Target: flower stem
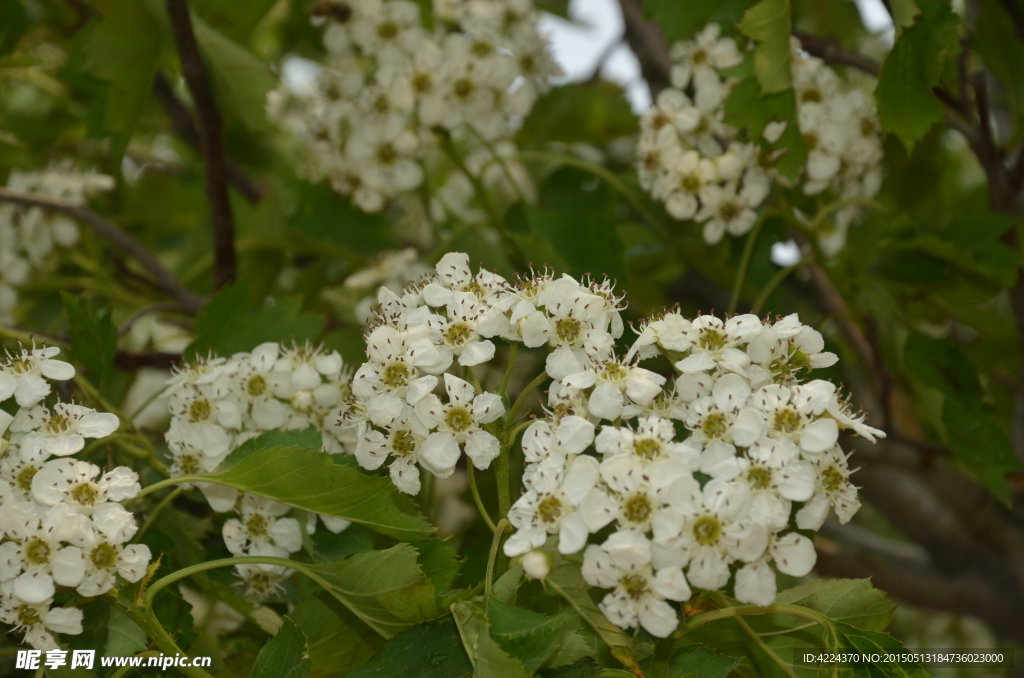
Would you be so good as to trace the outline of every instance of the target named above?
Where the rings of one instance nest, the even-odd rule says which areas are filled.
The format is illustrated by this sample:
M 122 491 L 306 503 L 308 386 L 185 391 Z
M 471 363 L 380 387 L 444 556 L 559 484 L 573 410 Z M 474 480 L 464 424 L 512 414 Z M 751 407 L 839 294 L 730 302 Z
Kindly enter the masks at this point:
M 751 308 L 751 312 L 755 314 L 759 313 L 768 300 L 771 295 L 786 278 L 797 269 L 807 264 L 808 260 L 802 259 L 792 264 L 779 270 L 761 291 Z
M 664 638 L 658 640 L 655 645 L 655 651 L 651 668 L 648 673 L 651 678 L 667 678 L 674 646 L 674 641 L 670 638 Z
M 475 470 L 471 459 L 467 458 L 467 471 L 470 489 L 475 503 L 480 514 L 490 530 L 493 534 L 497 529 L 486 508 L 484 505 L 477 486 L 475 475 Z
M 528 396 L 546 380 L 549 378 L 546 371 L 542 371 L 521 393 L 511 408 L 505 420 L 506 428 L 515 422 L 516 415 Z
M 205 476 L 197 475 L 187 475 L 168 478 L 164 480 L 152 484 L 142 489 L 132 500 L 136 500 L 163 488 L 177 485 L 188 482 L 209 482 L 211 479 Z
M 131 541 L 137 543 L 141 538 L 150 528 L 165 508 L 171 504 L 184 490 L 179 486 L 171 490 L 152 510 Z
M 757 239 L 765 221 L 771 212 L 765 209 L 759 216 L 748 236 L 737 272 L 727 314 L 731 314 L 735 313 L 741 294 L 746 275 Z
M 489 606 L 489 602 L 491 595 L 492 583 L 496 558 L 502 535 L 509 524 L 507 519 L 503 518 L 499 521 L 496 527 L 489 554 L 488 563 L 485 581 L 485 606 Z
M 509 362 L 499 388 L 498 394 L 503 397 L 507 394 L 507 388 L 516 360 L 519 346 L 519 342 L 512 342 L 510 347 Z

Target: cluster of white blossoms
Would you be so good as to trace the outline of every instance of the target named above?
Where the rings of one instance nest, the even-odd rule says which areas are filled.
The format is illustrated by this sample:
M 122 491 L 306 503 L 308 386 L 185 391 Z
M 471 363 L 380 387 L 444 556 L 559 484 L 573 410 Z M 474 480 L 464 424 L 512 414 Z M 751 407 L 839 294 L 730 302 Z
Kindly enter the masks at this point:
M 750 138 L 747 132 L 725 124 L 725 100 L 740 79 L 721 75 L 742 62 L 744 57 L 733 38 L 721 37 L 718 24 L 709 24 L 691 41 L 675 43 L 672 48 L 672 86 L 659 93 L 655 107 L 643 116 L 637 149 L 639 179 L 644 189 L 661 202 L 675 219 L 702 222 L 704 241 L 714 245 L 727 233 L 738 237 L 749 231 L 757 220 L 757 210 L 767 198 L 774 181 L 790 188 L 791 182 L 774 168 L 787 149 L 778 146 L 789 121 L 770 121 L 760 139 Z M 872 198 L 881 187 L 882 139 L 873 97 L 859 89 L 841 90 L 839 76 L 820 59 L 803 53 L 795 37 L 791 44 L 793 85 L 796 97 L 799 131 L 809 154 L 798 179 L 805 193 L 811 196 L 832 188 L 840 199 Z M 857 207 L 851 206 L 838 210 L 819 236 L 826 253 L 835 253 L 844 246 L 846 231 L 859 212 Z
M 165 392 L 172 418 L 165 438 L 172 456 L 171 473 L 172 477 L 212 473 L 230 452 L 246 441 L 270 430 L 295 430 L 314 426 L 321 434 L 323 449 L 332 454 L 353 450 L 355 437 L 333 425 L 349 408 L 351 374 L 345 370 L 340 354 L 307 344 L 287 347 L 271 341 L 232 356 L 200 358 L 178 370 L 169 381 Z M 216 512 L 234 511 L 238 516 L 225 521 L 222 534 L 227 549 L 236 556 L 256 555 L 285 558 L 302 548 L 300 522 L 288 515 L 290 506 L 213 483 L 199 481 L 196 485 Z M 252 597 L 268 598 L 292 571 L 272 565 L 240 565 L 235 568 Z M 337 517 L 308 514 L 305 529 L 312 535 L 318 519 L 332 532 L 342 532 L 350 523 Z
M 24 284 L 32 271 L 49 265 L 54 247 L 71 247 L 77 242 L 79 235 L 78 227 L 72 219 L 51 210 L 5 203 L 0 205 L 0 319 L 9 320 L 18 302 L 18 288 Z M 115 183 L 112 177 L 75 167 L 70 161 L 63 161 L 37 171 L 11 170 L 6 187 L 13 191 L 58 199 L 76 206 L 84 205 L 88 198 L 98 192 L 112 189 Z
M 451 131 L 467 130 L 465 142 L 494 159 L 483 140 L 496 141 L 511 134 L 512 122 L 527 115 L 550 77 L 560 72 L 537 30 L 538 13 L 531 0 L 435 0 L 432 16 L 432 29 L 425 28 L 419 4 L 410 0 L 324 0 L 313 6 L 313 22 L 324 27 L 323 42 L 329 57 L 316 78 L 316 87 L 304 92 L 289 91 L 287 83 L 267 97 L 267 115 L 294 136 L 303 175 L 315 180 L 327 179 L 338 193 L 350 196 L 363 211 L 375 212 L 424 185 L 428 172 L 432 178 L 448 170 L 442 149 Z M 430 200 L 430 211 L 466 210 L 468 180 L 457 167 L 449 184 L 441 189 L 443 200 Z M 499 145 L 493 152 L 505 156 Z M 519 168 L 513 173 L 526 177 Z
M 633 346 L 623 358 L 587 351 L 577 368 L 557 371 L 549 395 L 547 416 L 534 422 L 523 435 L 526 492 L 514 503 L 508 518 L 517 530 L 504 545 L 508 556 L 526 555 L 555 536 L 560 554 L 584 552 L 583 576 L 590 585 L 611 589 L 599 607 L 612 622 L 625 629 L 639 625 L 655 636 L 666 637 L 679 625 L 676 611 L 667 601 L 688 601 L 692 587 L 713 592 L 731 583 L 737 600 L 766 606 L 776 598 L 776 569 L 797 577 L 808 573 L 816 561 L 813 543 L 802 531 L 818 530 L 832 507 L 840 522 L 847 522 L 860 507 L 846 458 L 837 441 L 841 429 L 850 429 L 872 440 L 883 433 L 865 425 L 829 381 L 801 381 L 802 371 L 835 364 L 836 355 L 825 352 L 822 336 L 793 315 L 769 323 L 749 314 L 723 320 L 709 315 L 690 320 L 672 310 L 646 322 Z M 678 372 L 674 382 L 636 365 L 638 361 L 660 355 L 666 356 Z M 612 524 L 614 531 L 601 545 L 587 543 L 589 537 Z
M 73 365 L 54 359 L 59 348 L 23 349 L 0 363 L 0 402 L 13 396 L 19 408 L 14 416 L 0 410 L 0 521 L 0 621 L 23 633 L 26 642 L 41 651 L 60 647 L 53 633 L 81 634 L 83 613 L 75 607 L 52 607 L 58 587 L 72 588 L 82 597 L 99 596 L 114 588 L 118 577 L 134 583 L 145 575 L 151 555 L 146 545 L 128 544 L 138 529 L 134 517 L 119 503 L 135 497 L 140 489 L 137 473 L 124 466 L 105 473 L 93 463 L 73 457 L 84 450 L 86 438 L 105 438 L 120 426 L 117 416 L 71 403 L 57 402 L 48 407 L 43 401 L 51 392 L 49 380 L 65 381 L 75 376 Z
M 438 263 L 433 274 L 397 294 L 384 287 L 379 293 L 380 312 L 367 336 L 367 361 L 357 371 L 352 382 L 352 402 L 337 426 L 356 435 L 355 457 L 364 468 L 377 469 L 388 461 L 391 478 L 399 489 L 412 495 L 420 491 L 420 467 L 443 479 L 452 474 L 463 452 L 479 470 L 487 468 L 500 451 L 496 422 L 506 413 L 502 398 L 450 372 L 458 370 L 473 381 L 472 368 L 495 358 L 494 338 L 552 349 L 545 364 L 550 375 L 567 376 L 611 354 L 613 342 L 623 331 L 618 304 L 610 283 L 578 282 L 567 275 L 557 280 L 544 273 L 511 282 L 485 269 L 473 274 L 466 253 L 448 253 Z

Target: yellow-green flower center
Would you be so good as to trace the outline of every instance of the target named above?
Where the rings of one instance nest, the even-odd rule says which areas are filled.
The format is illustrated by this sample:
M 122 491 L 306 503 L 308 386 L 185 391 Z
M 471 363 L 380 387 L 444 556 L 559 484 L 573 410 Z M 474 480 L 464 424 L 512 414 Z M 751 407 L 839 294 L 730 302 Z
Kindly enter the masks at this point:
M 73 421 L 61 413 L 54 413 L 49 418 L 46 425 L 46 430 L 50 433 L 56 435 L 65 433 L 71 429 L 73 424 Z
M 246 390 L 249 395 L 253 397 L 257 397 L 263 395 L 267 389 L 267 384 L 266 380 L 262 375 L 256 374 L 251 377 L 246 384 Z
M 92 482 L 83 482 L 73 487 L 68 494 L 69 498 L 74 502 L 82 506 L 90 506 L 94 505 L 99 497 L 99 493 L 97 488 Z
M 551 524 L 556 522 L 561 516 L 563 511 L 562 503 L 556 496 L 548 496 L 539 503 L 537 509 L 537 514 L 541 521 Z
M 445 339 L 448 344 L 454 346 L 463 346 L 472 337 L 473 331 L 472 327 L 466 323 L 462 322 L 455 322 L 450 325 L 445 332 Z
M 445 417 L 445 422 L 451 431 L 457 433 L 462 433 L 467 431 L 474 425 L 474 419 L 470 411 L 464 407 L 460 406 L 455 406 L 450 409 Z
M 247 519 L 245 524 L 246 532 L 254 539 L 267 536 L 269 528 L 269 519 L 263 514 L 257 513 L 252 515 Z
M 801 418 L 798 412 L 790 408 L 785 408 L 777 411 L 774 418 L 773 426 L 775 431 L 786 434 L 792 434 L 799 430 L 801 425 Z
M 718 519 L 710 515 L 706 515 L 698 519 L 694 524 L 692 530 L 695 540 L 700 544 L 704 546 L 712 546 L 717 544 L 722 535 L 722 526 Z
M 92 563 L 97 569 L 104 570 L 113 568 L 116 564 L 118 559 L 118 551 L 112 546 L 104 542 L 94 547 L 89 557 Z
M 203 422 L 210 418 L 212 411 L 212 407 L 208 401 L 204 399 L 198 399 L 193 401 L 189 407 L 189 418 L 191 422 L 196 423 Z
M 645 438 L 635 442 L 634 448 L 636 455 L 646 460 L 653 460 L 661 456 L 661 443 L 657 440 L 649 438 Z
M 749 484 L 753 489 L 762 490 L 770 487 L 772 479 L 772 471 L 766 467 L 758 466 L 754 466 L 749 469 L 747 473 L 747 480 Z
M 18 622 L 18 626 L 28 628 L 41 623 L 41 619 L 38 610 L 35 606 L 28 604 L 21 604 L 16 608 L 15 612 Z
M 194 475 L 200 473 L 201 468 L 198 459 L 193 455 L 183 455 L 178 458 L 178 465 L 183 475 Z
M 417 445 L 416 439 L 410 431 L 406 430 L 398 430 L 392 434 L 392 448 L 395 454 L 399 456 L 406 456 L 415 452 Z
M 560 342 L 567 344 L 573 344 L 579 340 L 581 333 L 581 322 L 571 317 L 566 317 L 558 320 L 555 324 L 555 335 Z
M 708 328 L 701 331 L 698 344 L 702 349 L 710 351 L 716 351 L 725 348 L 727 342 L 724 334 L 719 330 L 712 328 Z
M 24 466 L 19 472 L 16 477 L 15 482 L 19 489 L 25 492 L 30 492 L 32 488 L 32 481 L 39 469 L 33 466 Z
M 389 387 L 394 388 L 401 388 L 407 386 L 411 373 L 410 368 L 403 362 L 393 362 L 386 367 L 382 376 L 382 382 Z
M 623 503 L 623 515 L 627 521 L 636 524 L 641 524 L 646 522 L 651 516 L 653 512 L 653 507 L 649 498 L 643 494 L 639 494 L 631 496 Z
M 23 556 L 29 565 L 43 565 L 49 562 L 51 553 L 51 549 L 50 545 L 38 537 L 34 537 L 27 542 L 22 551 Z
M 710 439 L 719 439 L 724 437 L 728 429 L 726 417 L 723 413 L 715 411 L 709 414 L 705 417 L 701 425 L 701 431 L 705 438 Z
M 623 590 L 631 599 L 636 600 L 642 597 L 648 590 L 648 586 L 647 579 L 641 575 L 636 574 L 632 574 L 621 578 L 619 582 L 620 586 Z
M 379 38 L 386 40 L 392 39 L 398 35 L 399 31 L 398 25 L 392 21 L 384 21 L 378 25 L 377 31 Z
M 832 465 L 821 473 L 821 483 L 826 492 L 837 492 L 845 481 L 845 479 L 841 471 L 834 465 Z

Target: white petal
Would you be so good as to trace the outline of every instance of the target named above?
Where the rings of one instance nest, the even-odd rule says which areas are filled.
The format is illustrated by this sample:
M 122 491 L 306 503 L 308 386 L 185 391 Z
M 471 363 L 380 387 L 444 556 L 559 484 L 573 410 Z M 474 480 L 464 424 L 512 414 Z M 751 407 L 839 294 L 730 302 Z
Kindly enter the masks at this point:
M 481 424 L 487 424 L 493 422 L 505 413 L 504 405 L 500 396 L 492 393 L 482 393 L 474 398 L 472 406 L 473 415 L 477 422 Z
M 438 377 L 432 375 L 428 375 L 417 379 L 410 380 L 407 387 L 406 402 L 410 405 L 414 406 L 423 398 L 434 390 L 439 382 Z
M 472 459 L 475 467 L 482 470 L 488 468 L 492 460 L 497 456 L 500 451 L 500 443 L 496 437 L 485 431 L 476 430 L 469 433 L 467 439 L 465 446 L 465 451 L 468 457 Z
M 799 529 L 817 531 L 824 522 L 827 516 L 831 505 L 827 496 L 820 494 L 814 497 L 797 512 L 796 517 L 796 521 Z
M 561 520 L 559 532 L 559 544 L 558 549 L 561 554 L 571 554 L 579 552 L 585 545 L 589 533 L 587 529 L 582 516 L 578 510 Z
M 52 597 L 55 592 L 54 580 L 50 574 L 39 570 L 22 573 L 14 582 L 13 593 L 19 598 L 29 603 L 41 603 Z
M 741 602 L 762 606 L 768 606 L 774 601 L 777 591 L 776 577 L 774 571 L 762 560 L 753 563 L 749 563 L 737 571 L 735 581 L 735 598 Z
M 118 428 L 120 423 L 118 417 L 114 414 L 99 412 L 93 412 L 85 415 L 78 423 L 77 429 L 83 436 L 91 438 L 103 438 L 113 433 Z
M 673 607 L 662 600 L 656 600 L 649 597 L 641 606 L 639 614 L 639 624 L 653 636 L 660 638 L 666 638 L 675 631 L 679 623 L 677 615 Z
M 578 505 L 596 484 L 600 476 L 600 469 L 597 460 L 591 456 L 583 455 L 573 460 L 566 473 L 561 488 L 572 505 Z
M 51 609 L 43 615 L 43 623 L 45 627 L 55 632 L 70 635 L 77 635 L 82 633 L 82 623 L 83 613 L 81 609 L 77 608 L 64 608 L 58 607 Z
M 816 563 L 816 552 L 812 541 L 803 535 L 793 532 L 777 538 L 771 550 L 774 560 L 779 571 L 792 576 L 800 577 L 809 573 Z
M 85 577 L 86 569 L 86 557 L 80 548 L 73 546 L 67 546 L 56 552 L 51 559 L 52 576 L 55 583 L 61 586 L 75 587 L 79 586 Z
M 678 567 L 660 568 L 651 584 L 653 591 L 664 598 L 680 602 L 688 600 L 691 596 L 691 591 L 682 570 Z
M 460 455 L 459 446 L 451 434 L 444 432 L 430 433 L 422 445 L 419 455 L 420 463 L 427 469 L 439 477 L 448 477 L 453 472 Z
M 574 415 L 561 418 L 555 434 L 559 446 L 566 454 L 580 454 L 594 442 L 595 425 L 587 419 Z
M 459 364 L 465 366 L 474 366 L 491 360 L 495 354 L 495 345 L 489 340 L 484 341 L 471 341 L 466 343 L 458 360 Z
M 619 508 L 615 501 L 599 488 L 595 488 L 588 493 L 581 502 L 579 511 L 589 532 L 594 534 L 616 518 Z
M 51 359 L 47 359 L 40 363 L 40 371 L 42 375 L 51 380 L 64 381 L 71 379 L 75 376 L 75 368 L 69 363 L 63 361 Z
M 615 420 L 622 414 L 623 406 L 623 394 L 616 386 L 610 383 L 601 383 L 596 387 L 591 395 L 588 408 L 590 413 L 599 417 L 609 420 Z
M 823 452 L 835 445 L 838 439 L 838 426 L 836 420 L 829 418 L 823 418 L 815 421 L 805 427 L 800 437 L 800 447 L 809 453 L 818 453 Z
M 202 493 L 212 509 L 216 512 L 226 512 L 233 509 L 237 500 L 238 494 L 238 490 L 228 486 L 205 482 L 199 482 L 195 484 Z
M 279 518 L 274 522 L 269 531 L 275 545 L 291 553 L 298 551 L 302 545 L 301 532 L 299 524 L 297 520 L 293 518 Z
M 725 585 L 729 578 L 729 569 L 725 556 L 715 550 L 707 548 L 701 548 L 691 562 L 687 570 L 688 580 L 691 585 L 708 590 L 716 590 Z
M 569 346 L 565 345 L 559 347 L 549 354 L 546 360 L 546 370 L 549 376 L 555 379 L 559 380 L 582 371 L 582 366 Z
M 117 568 L 120 575 L 126 580 L 133 583 L 138 581 L 145 575 L 149 563 L 151 559 L 151 553 L 147 545 L 141 544 L 132 544 L 124 548 L 118 560 Z
M 465 405 L 469 405 L 476 395 L 476 392 L 472 384 L 451 374 L 446 373 L 444 376 L 445 386 L 447 392 L 452 402 Z

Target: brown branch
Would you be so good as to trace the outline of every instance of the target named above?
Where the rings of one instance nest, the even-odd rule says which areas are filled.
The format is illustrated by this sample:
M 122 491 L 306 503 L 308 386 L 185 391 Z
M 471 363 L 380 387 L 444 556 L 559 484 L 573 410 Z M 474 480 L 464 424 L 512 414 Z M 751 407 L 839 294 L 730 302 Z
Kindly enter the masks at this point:
M 672 64 L 667 41 L 657 22 L 645 18 L 641 0 L 619 0 L 624 22 L 624 35 L 630 47 L 639 60 L 642 74 L 647 83 L 653 99 L 663 89 L 670 85 Z
M 192 146 L 200 149 L 201 143 L 199 133 L 191 114 L 184 104 L 179 100 L 170 84 L 162 73 L 157 73 L 154 82 L 154 93 L 161 102 L 169 117 L 176 134 Z M 266 194 L 265 188 L 251 178 L 230 158 L 225 158 L 225 162 L 228 181 L 251 203 L 258 204 Z
M 195 313 L 203 303 L 201 298 L 183 285 L 141 244 L 114 224 L 86 208 L 75 206 L 60 200 L 33 194 L 21 193 L 0 187 L 0 201 L 32 207 L 38 207 L 66 215 L 88 226 L 98 235 L 131 255 L 152 277 L 151 285 L 179 303 L 188 313 Z
M 869 74 L 878 77 L 882 65 L 877 61 L 865 55 L 846 49 L 836 37 L 819 37 L 800 31 L 794 31 L 794 36 L 798 38 L 803 49 L 808 53 L 821 59 L 830 64 L 838 64 L 852 67 Z
M 182 72 L 196 108 L 200 146 L 206 168 L 206 193 L 212 216 L 214 235 L 214 285 L 217 289 L 235 280 L 237 267 L 234 238 L 235 227 L 227 189 L 227 174 L 223 144 L 222 120 L 216 107 L 193 30 L 189 7 L 186 0 L 166 0 L 166 5 L 181 63 Z

